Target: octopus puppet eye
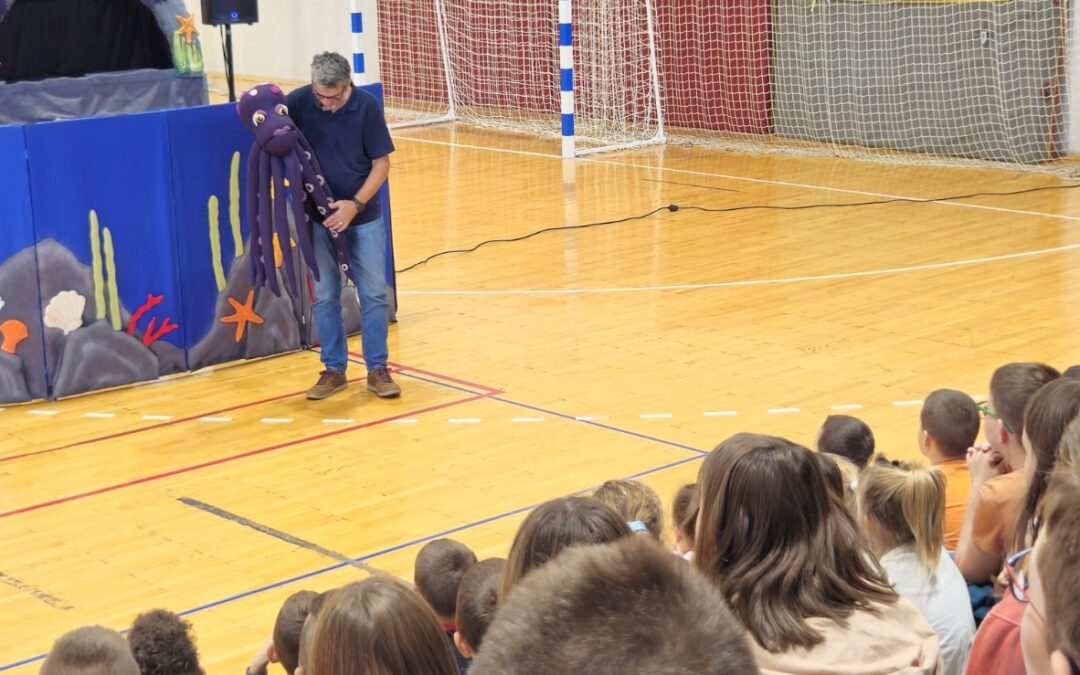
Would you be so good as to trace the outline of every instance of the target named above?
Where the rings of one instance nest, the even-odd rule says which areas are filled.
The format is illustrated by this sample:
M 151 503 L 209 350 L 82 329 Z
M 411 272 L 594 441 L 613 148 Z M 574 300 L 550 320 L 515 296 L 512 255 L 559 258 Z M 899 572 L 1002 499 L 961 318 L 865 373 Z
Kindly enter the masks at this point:
M 258 111 L 253 114 L 252 119 L 256 127 L 265 122 L 267 118 L 266 114 L 262 111 Z
M 276 111 L 279 116 L 284 116 L 288 115 L 288 110 L 287 106 L 283 104 L 279 104 L 276 108 Z

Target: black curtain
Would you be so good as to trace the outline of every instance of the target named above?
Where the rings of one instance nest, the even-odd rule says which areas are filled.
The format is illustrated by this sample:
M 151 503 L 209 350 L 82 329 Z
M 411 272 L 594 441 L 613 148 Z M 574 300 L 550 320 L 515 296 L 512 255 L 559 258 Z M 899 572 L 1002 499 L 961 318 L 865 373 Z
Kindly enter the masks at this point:
M 85 75 L 90 73 L 151 68 L 173 68 L 169 42 L 159 27 L 152 11 L 138 0 L 17 0 L 0 23 L 0 80 L 10 82 Z

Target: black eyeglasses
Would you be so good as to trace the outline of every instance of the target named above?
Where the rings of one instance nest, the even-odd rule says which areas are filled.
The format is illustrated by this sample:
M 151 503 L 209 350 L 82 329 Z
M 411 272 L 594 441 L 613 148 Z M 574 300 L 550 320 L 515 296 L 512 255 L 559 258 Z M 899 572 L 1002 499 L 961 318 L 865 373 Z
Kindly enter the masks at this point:
M 976 408 L 986 417 L 990 417 L 1000 421 L 1007 431 L 1011 434 L 1015 433 L 1015 432 L 1004 418 L 992 410 L 984 403 L 980 404 L 976 404 Z
M 342 100 L 345 94 L 345 90 L 343 88 L 342 92 L 334 96 L 330 96 L 321 94 L 313 90 L 313 93 L 315 97 L 321 100 L 330 101 L 338 101 Z

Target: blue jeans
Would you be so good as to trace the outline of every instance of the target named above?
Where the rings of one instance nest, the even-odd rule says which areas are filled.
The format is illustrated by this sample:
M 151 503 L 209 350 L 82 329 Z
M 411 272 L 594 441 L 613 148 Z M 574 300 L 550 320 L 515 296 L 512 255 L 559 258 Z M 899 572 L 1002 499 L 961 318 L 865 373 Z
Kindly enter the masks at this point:
M 388 287 L 385 276 L 386 233 L 384 219 L 380 217 L 373 221 L 349 227 L 340 236 L 346 237 L 350 253 L 350 262 L 360 279 L 358 290 L 361 313 L 362 348 L 368 371 L 385 366 L 388 356 Z M 345 330 L 341 307 L 342 275 L 337 266 L 332 239 L 328 230 L 319 224 L 314 224 L 314 247 L 320 278 L 314 285 L 315 297 L 313 315 L 321 345 L 321 360 L 325 368 L 345 373 L 348 360 Z

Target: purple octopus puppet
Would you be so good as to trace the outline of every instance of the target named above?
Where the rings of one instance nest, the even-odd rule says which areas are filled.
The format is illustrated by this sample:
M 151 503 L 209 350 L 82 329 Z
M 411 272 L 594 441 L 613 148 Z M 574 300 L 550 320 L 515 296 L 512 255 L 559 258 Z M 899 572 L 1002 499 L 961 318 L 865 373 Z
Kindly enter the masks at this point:
M 276 296 L 281 296 L 275 268 L 274 234 L 285 253 L 282 257 L 289 285 L 294 295 L 299 293 L 295 264 L 288 250 L 291 239 L 286 209 L 291 205 L 296 226 L 297 242 L 301 255 L 317 280 L 319 276 L 313 244 L 313 223 L 305 211 L 304 202 L 310 199 L 316 211 L 323 217 L 329 214 L 333 200 L 311 146 L 289 116 L 283 91 L 277 85 L 266 83 L 255 86 L 241 95 L 237 108 L 241 121 L 256 137 L 248 158 L 247 199 L 250 222 L 249 273 L 251 283 L 256 286 L 268 285 Z M 348 248 L 344 238 L 332 233 L 336 259 L 340 268 L 355 284 L 359 280 L 349 264 Z M 286 183 L 292 188 L 291 199 L 287 198 Z

